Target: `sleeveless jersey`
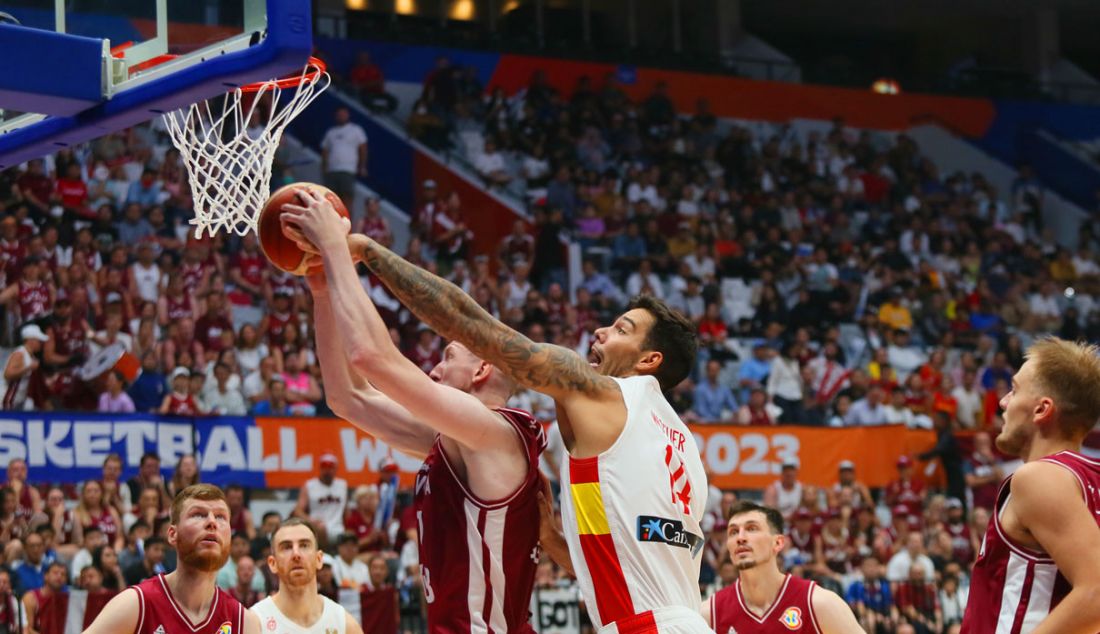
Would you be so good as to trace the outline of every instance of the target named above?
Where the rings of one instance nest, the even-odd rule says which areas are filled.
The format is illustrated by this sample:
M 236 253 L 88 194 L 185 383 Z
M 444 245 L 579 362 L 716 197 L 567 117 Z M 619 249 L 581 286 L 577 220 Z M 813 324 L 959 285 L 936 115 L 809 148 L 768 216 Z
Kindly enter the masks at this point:
M 339 533 L 343 531 L 342 522 L 344 513 L 348 500 L 348 486 L 346 481 L 338 478 L 334 479 L 331 485 L 326 485 L 317 478 L 310 478 L 305 485 L 305 493 L 308 498 L 309 516 L 322 519 L 331 532 L 334 527 Z
M 905 505 L 909 510 L 911 516 L 923 517 L 923 498 L 924 484 L 916 480 L 903 481 L 899 479 L 891 482 L 887 485 L 884 495 L 887 506 L 892 509 L 898 505 Z
M 191 393 L 181 397 L 174 392 L 169 395 L 168 413 L 171 415 L 186 416 L 198 414 L 198 408 Z
M 159 297 L 160 284 L 162 279 L 162 275 L 159 266 L 154 263 L 147 268 L 139 262 L 135 262 L 131 267 L 132 274 L 135 281 L 137 295 L 142 301 L 153 302 L 155 303 Z
M 194 311 L 190 293 L 184 292 L 177 295 L 173 295 L 169 294 L 165 296 L 166 301 L 167 315 L 170 321 L 176 321 L 185 318 L 194 318 Z
M 795 482 L 794 486 L 789 490 L 777 482 L 774 486 L 776 493 L 776 507 L 785 518 L 789 518 L 801 505 L 803 496 L 803 486 L 801 482 Z
M 139 594 L 139 611 L 138 626 L 133 634 L 239 634 L 243 632 L 244 608 L 226 592 L 220 588 L 216 588 L 207 616 L 200 623 L 192 623 L 172 595 L 162 574 L 145 580 L 132 588 Z
M 541 426 L 528 412 L 507 408 L 495 409 L 509 422 L 520 437 L 528 463 L 528 472 L 523 482 L 514 494 L 503 500 L 487 502 L 475 496 L 455 472 L 438 437 L 416 477 L 415 502 L 420 566 L 427 607 L 429 634 L 497 634 L 533 632 L 528 622 L 530 602 L 539 555 L 538 460 L 547 443 Z
M 45 316 L 51 311 L 49 288 L 45 282 L 40 280 L 33 283 L 19 282 L 18 286 L 19 292 L 19 308 L 21 320 L 25 323 Z
M 114 544 L 119 534 L 119 527 L 115 521 L 114 517 L 106 507 L 97 515 L 92 515 L 89 511 L 90 523 L 83 526 L 85 529 L 94 526 L 100 529 L 106 539 L 108 544 Z
M 269 312 L 268 317 L 267 330 L 268 344 L 272 346 L 281 346 L 283 343 L 283 333 L 286 328 L 291 327 L 297 327 L 297 320 L 291 312 L 285 313 Z
M 184 261 L 180 266 L 179 272 L 183 279 L 185 287 L 188 293 L 194 293 L 202 282 L 205 276 L 207 267 L 204 263 L 192 263 Z
M 700 524 L 706 508 L 707 481 L 695 438 L 664 397 L 655 377 L 639 376 L 616 380 L 627 408 L 627 422 L 613 446 L 597 456 L 581 459 L 571 457 L 561 475 L 563 527 L 589 617 L 597 628 L 636 616 L 649 619 L 651 631 L 657 631 L 650 612 L 671 610 L 695 613 L 698 631 L 707 631 L 698 610 L 701 553 L 705 540 Z
M 715 594 L 711 601 L 711 621 L 717 634 L 789 634 L 793 633 L 817 634 L 821 632 L 813 612 L 812 597 L 816 584 L 812 581 L 788 575 L 770 608 L 760 617 L 748 610 L 741 594 L 739 580 Z
M 3 409 L 10 411 L 19 411 L 23 410 L 27 397 L 31 377 L 28 375 L 22 377 L 16 378 L 8 383 L 8 387 L 3 400 Z M 13 351 L 11 355 L 23 355 L 23 360 L 24 368 L 28 367 L 34 359 L 25 346 L 21 346 Z
M 1071 587 L 1048 554 L 1018 545 L 1004 532 L 1000 517 L 1011 494 L 1011 475 L 1001 484 L 993 514 L 974 565 L 967 608 L 962 624 L 962 634 L 1010 633 L 1026 634 L 1034 629 L 1068 593 Z M 1063 451 L 1046 457 L 1042 461 L 1059 465 L 1072 473 L 1077 480 L 1088 508 L 1100 526 L 1100 462 L 1071 451 Z
M 240 272 L 242 279 L 250 284 L 258 286 L 263 282 L 263 272 L 267 266 L 267 260 L 261 253 L 257 252 L 250 254 L 242 252 L 235 256 L 235 266 Z
M 265 598 L 250 609 L 260 618 L 261 631 L 267 634 L 308 634 L 324 632 L 326 634 L 345 634 L 346 628 L 346 613 L 344 608 L 327 597 L 317 595 L 324 605 L 322 613 L 319 619 L 307 628 L 299 625 L 284 615 L 277 607 L 272 597 Z

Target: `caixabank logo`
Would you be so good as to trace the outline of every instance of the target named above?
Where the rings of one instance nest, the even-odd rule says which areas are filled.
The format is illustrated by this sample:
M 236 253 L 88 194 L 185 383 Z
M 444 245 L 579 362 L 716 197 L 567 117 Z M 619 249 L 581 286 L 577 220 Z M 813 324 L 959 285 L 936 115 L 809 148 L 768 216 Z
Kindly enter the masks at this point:
M 702 537 L 685 530 L 681 521 L 651 516 L 638 516 L 637 539 L 642 542 L 650 542 L 663 543 L 672 546 L 685 548 L 690 550 L 693 557 L 699 553 L 704 545 L 704 541 Z

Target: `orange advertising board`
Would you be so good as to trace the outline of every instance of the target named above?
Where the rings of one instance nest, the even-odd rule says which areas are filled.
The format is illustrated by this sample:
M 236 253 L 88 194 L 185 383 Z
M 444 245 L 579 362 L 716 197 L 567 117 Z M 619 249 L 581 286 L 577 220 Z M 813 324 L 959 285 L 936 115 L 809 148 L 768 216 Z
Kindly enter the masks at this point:
M 836 481 L 838 462 L 851 459 L 856 465 L 858 479 L 873 487 L 882 486 L 896 477 L 895 462 L 900 455 L 913 456 L 932 447 L 936 439 L 931 431 L 911 431 L 900 425 L 862 428 L 752 427 L 725 425 L 690 425 L 713 483 L 721 489 L 760 489 L 775 480 L 784 461 L 795 459 L 800 465 L 800 480 L 807 484 L 826 486 Z M 421 461 L 396 451 L 345 421 L 335 419 L 255 418 L 262 437 L 262 461 L 267 487 L 298 487 L 315 474 L 319 457 L 327 452 L 336 455 L 339 461 L 338 476 L 346 478 L 351 486 L 380 481 L 379 465 L 388 456 L 396 462 L 403 485 L 412 485 Z M 918 472 L 935 481 L 943 472 L 937 462 L 918 464 Z

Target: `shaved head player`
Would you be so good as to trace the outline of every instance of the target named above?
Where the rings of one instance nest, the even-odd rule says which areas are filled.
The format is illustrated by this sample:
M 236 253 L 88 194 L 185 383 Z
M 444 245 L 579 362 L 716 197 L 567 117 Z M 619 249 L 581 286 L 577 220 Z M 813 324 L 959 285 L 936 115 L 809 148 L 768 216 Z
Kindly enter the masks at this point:
M 311 632 L 324 632 L 328 634 L 363 634 L 362 628 L 341 605 L 318 593 L 317 572 L 322 568 L 324 552 L 319 549 L 315 530 L 305 519 L 291 518 L 280 525 L 271 538 L 271 552 L 266 563 L 279 580 L 278 592 L 250 608 L 259 618 L 264 631 L 270 634 L 305 634 Z
M 85 630 L 85 634 L 163 634 L 185 632 L 194 634 L 261 633 L 259 619 L 225 591 L 215 586 L 216 573 L 224 566 L 230 555 L 230 513 L 224 494 L 219 488 L 208 484 L 196 484 L 188 487 L 177 494 L 172 504 L 167 542 L 178 550 L 178 567 L 171 573 L 158 575 L 122 592 L 111 600 L 91 625 Z

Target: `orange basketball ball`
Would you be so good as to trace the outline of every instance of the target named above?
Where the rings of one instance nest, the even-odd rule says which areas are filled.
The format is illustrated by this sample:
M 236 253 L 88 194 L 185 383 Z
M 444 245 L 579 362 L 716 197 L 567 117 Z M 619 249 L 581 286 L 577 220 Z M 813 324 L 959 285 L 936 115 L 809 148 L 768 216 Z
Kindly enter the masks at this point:
M 339 214 L 346 218 L 351 218 L 347 208 L 337 195 L 326 187 L 317 184 L 304 182 L 287 185 L 274 192 L 269 198 L 259 216 L 257 226 L 258 237 L 262 251 L 273 264 L 284 271 L 297 275 L 306 275 L 308 271 L 304 262 L 306 255 L 295 242 L 284 235 L 280 221 L 283 211 L 282 207 L 286 204 L 303 204 L 295 192 L 300 189 L 308 189 L 328 200 Z

